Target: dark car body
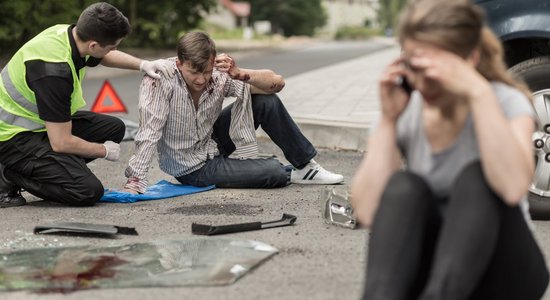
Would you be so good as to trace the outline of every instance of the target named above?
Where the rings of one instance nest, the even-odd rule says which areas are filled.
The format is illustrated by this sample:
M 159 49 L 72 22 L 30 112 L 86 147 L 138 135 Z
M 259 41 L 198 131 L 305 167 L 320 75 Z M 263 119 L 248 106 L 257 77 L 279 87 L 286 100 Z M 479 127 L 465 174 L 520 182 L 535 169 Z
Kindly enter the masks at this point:
M 507 63 L 511 67 L 521 62 L 534 57 L 541 56 L 550 55 L 550 1 L 546 0 L 478 0 L 474 2 L 484 8 L 491 28 L 499 37 L 503 43 L 505 49 Z

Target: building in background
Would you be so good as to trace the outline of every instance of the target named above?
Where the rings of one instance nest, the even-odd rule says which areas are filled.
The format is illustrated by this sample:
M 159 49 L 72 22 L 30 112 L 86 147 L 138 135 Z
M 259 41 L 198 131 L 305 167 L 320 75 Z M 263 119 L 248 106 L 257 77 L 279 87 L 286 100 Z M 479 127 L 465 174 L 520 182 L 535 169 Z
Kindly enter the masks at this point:
M 377 14 L 379 7 L 379 0 L 323 0 L 322 3 L 328 15 L 327 23 L 322 31 L 330 33 L 336 32 L 340 27 L 347 26 L 364 26 L 368 24 L 375 27 L 377 26 Z
M 218 6 L 209 15 L 205 16 L 205 20 L 210 23 L 223 27 L 227 29 L 234 29 L 240 27 L 248 27 L 248 18 L 250 15 L 251 7 L 249 2 L 242 1 L 222 0 L 218 0 Z

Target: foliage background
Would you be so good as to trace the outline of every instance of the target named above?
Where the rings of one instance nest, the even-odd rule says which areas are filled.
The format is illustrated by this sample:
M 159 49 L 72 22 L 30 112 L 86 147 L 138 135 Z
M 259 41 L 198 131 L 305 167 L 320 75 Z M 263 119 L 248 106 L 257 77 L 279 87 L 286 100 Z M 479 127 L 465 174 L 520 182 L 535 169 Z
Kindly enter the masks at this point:
M 183 1 L 161 0 L 150 1 L 146 0 L 104 0 L 120 9 L 129 20 L 132 27 L 132 32 L 128 38 L 124 40 L 122 47 L 166 47 L 173 48 L 177 39 L 182 31 L 196 28 L 202 19 L 202 14 L 211 11 L 216 5 L 218 0 L 201 0 Z M 75 24 L 82 10 L 91 4 L 99 1 L 84 0 L 0 0 L 0 56 L 4 57 L 9 56 L 23 44 L 27 41 L 46 28 L 56 24 Z
M 397 24 L 400 12 L 405 6 L 408 0 L 379 0 L 380 10 L 379 8 L 378 16 L 380 24 L 383 29 L 393 29 Z
M 248 0 L 251 4 L 251 21 L 263 20 L 267 20 L 271 22 L 272 29 L 273 33 L 279 33 L 285 36 L 302 35 L 310 36 L 314 35 L 316 29 L 325 25 L 327 20 L 327 15 L 321 4 L 321 0 Z
M 165 0 L 103 0 L 118 8 L 129 20 L 132 27 L 132 33 L 123 42 L 122 47 L 143 48 L 173 48 L 178 37 L 185 31 L 200 28 L 204 15 L 214 10 L 218 4 L 218 0 L 187 0 L 183 1 Z M 74 24 L 83 9 L 97 1 L 91 0 L 0 0 L 0 60 L 8 58 L 24 43 L 46 28 L 56 24 Z M 327 16 L 321 4 L 321 0 L 248 0 L 252 7 L 252 15 L 249 21 L 262 20 L 270 20 L 273 24 L 274 32 L 282 33 L 286 36 L 297 35 L 313 35 L 316 29 L 325 24 Z

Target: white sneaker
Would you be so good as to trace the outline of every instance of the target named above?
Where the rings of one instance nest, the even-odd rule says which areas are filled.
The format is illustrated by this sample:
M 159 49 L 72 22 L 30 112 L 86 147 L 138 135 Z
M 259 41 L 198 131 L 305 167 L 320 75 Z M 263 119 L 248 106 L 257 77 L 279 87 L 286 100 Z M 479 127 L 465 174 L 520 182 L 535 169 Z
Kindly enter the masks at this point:
M 312 160 L 302 169 L 293 169 L 291 172 L 291 176 L 290 183 L 307 184 L 337 184 L 343 182 L 344 179 L 342 175 L 333 173 L 326 170 L 313 160 Z

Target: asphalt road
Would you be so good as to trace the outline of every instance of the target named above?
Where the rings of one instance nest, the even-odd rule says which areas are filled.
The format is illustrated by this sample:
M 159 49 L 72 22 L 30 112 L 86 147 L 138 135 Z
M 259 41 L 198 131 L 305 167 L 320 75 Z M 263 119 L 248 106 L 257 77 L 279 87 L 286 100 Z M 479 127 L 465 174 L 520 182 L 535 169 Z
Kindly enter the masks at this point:
M 376 42 L 376 40 L 368 40 L 366 41 L 346 41 L 317 43 L 306 47 L 297 47 L 285 50 L 278 50 L 263 52 L 257 52 L 251 55 L 245 55 L 238 62 L 243 68 L 260 69 L 265 68 L 274 70 L 278 73 L 285 77 L 290 77 L 308 71 L 369 54 L 387 47 L 389 45 Z
M 183 239 L 191 237 L 191 223 L 224 224 L 273 220 L 279 219 L 283 213 L 294 214 L 299 218 L 294 226 L 224 235 L 224 238 L 255 240 L 269 244 L 278 249 L 279 253 L 249 273 L 232 285 L 211 287 L 147 288 L 87 290 L 64 294 L 57 293 L 39 294 L 24 292 L 0 293 L 0 299 L 64 299 L 119 299 L 123 300 L 160 299 L 241 299 L 245 300 L 306 299 L 358 299 L 361 293 L 365 265 L 367 230 L 361 229 L 352 230 L 327 224 L 322 217 L 323 203 L 321 195 L 326 186 L 291 185 L 280 189 L 217 189 L 202 193 L 168 199 L 124 204 L 102 203 L 90 208 L 73 208 L 45 202 L 28 195 L 29 204 L 23 207 L 0 210 L 0 252 L 29 248 L 36 248 L 52 246 L 89 245 L 100 246 L 171 239 Z M 87 238 L 50 235 L 32 235 L 34 225 L 59 221 L 111 224 L 136 228 L 140 236 L 121 236 L 116 239 Z M 355 169 L 362 157 L 362 153 L 320 149 L 317 160 L 328 169 L 342 173 L 345 177 L 345 183 L 334 188 L 347 189 Z M 132 142 L 123 142 L 121 161 L 113 163 L 103 160 L 97 160 L 88 165 L 108 187 L 120 187 L 125 181 L 123 173 L 133 147 Z M 550 258 L 550 222 L 536 221 L 535 225 L 538 239 L 546 256 Z M 260 152 L 266 154 L 275 154 L 284 162 L 282 154 L 270 141 L 260 140 Z M 170 178 L 160 171 L 154 161 L 150 172 L 151 182 Z M 550 300 L 549 294 L 542 299 Z
M 285 227 L 224 235 L 225 238 L 257 240 L 272 245 L 280 252 L 232 285 L 212 287 L 148 288 L 88 290 L 65 294 L 56 293 L 38 294 L 26 292 L 0 293 L 0 299 L 132 299 L 266 299 L 357 299 L 360 293 L 363 277 L 366 231 L 342 228 L 326 224 L 321 216 L 323 204 L 320 196 L 326 186 L 291 185 L 280 189 L 216 189 L 211 191 L 168 199 L 127 204 L 102 203 L 90 208 L 80 208 L 66 207 L 42 201 L 26 194 L 29 201 L 27 206 L 1 210 L 0 251 L 51 246 L 65 246 L 87 244 L 100 246 L 167 239 L 183 239 L 191 237 L 191 222 L 210 224 L 227 224 L 280 219 L 283 212 L 298 216 L 296 224 L 290 227 Z M 35 225 L 59 221 L 97 223 L 133 227 L 139 232 L 139 236 L 120 236 L 118 240 L 31 234 Z M 132 142 L 123 142 L 121 161 L 113 163 L 103 160 L 96 160 L 88 165 L 108 187 L 120 187 L 125 181 L 123 173 L 133 147 Z M 356 152 L 340 152 L 321 149 L 316 160 L 329 169 L 344 174 L 346 184 L 335 187 L 345 189 L 362 155 Z M 271 142 L 262 140 L 259 145 L 262 153 L 283 156 Z M 158 169 L 155 161 L 150 172 L 152 182 L 169 178 Z

